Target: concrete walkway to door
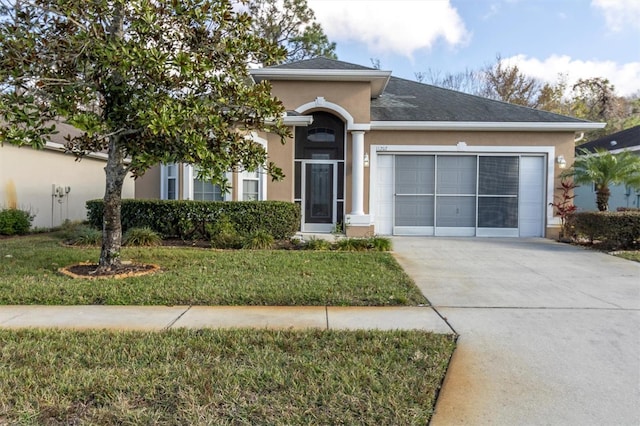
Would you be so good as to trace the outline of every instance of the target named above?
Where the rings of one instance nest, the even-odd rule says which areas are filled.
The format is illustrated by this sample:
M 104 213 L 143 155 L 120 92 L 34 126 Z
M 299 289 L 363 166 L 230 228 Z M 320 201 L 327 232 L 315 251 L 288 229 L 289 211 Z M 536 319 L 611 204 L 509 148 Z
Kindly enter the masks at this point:
M 640 425 L 640 264 L 597 252 L 541 239 L 393 237 L 394 250 L 398 260 L 437 310 L 461 336 L 440 395 L 432 425 Z

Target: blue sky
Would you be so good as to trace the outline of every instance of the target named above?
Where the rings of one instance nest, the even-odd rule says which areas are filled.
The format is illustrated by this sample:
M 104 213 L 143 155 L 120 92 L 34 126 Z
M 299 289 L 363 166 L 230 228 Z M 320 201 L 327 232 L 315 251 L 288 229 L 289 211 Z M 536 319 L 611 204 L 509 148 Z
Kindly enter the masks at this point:
M 606 77 L 615 85 L 618 94 L 627 96 L 640 93 L 640 0 L 307 0 L 330 39 L 336 42 L 339 59 L 371 67 L 371 58 L 378 58 L 382 69 L 391 70 L 398 77 L 415 79 L 414 73 L 431 69 L 435 72 L 450 73 L 479 68 L 494 63 L 497 55 L 510 62 L 518 65 L 526 74 L 548 81 L 556 81 L 560 72 L 565 74 L 569 83 L 581 78 Z

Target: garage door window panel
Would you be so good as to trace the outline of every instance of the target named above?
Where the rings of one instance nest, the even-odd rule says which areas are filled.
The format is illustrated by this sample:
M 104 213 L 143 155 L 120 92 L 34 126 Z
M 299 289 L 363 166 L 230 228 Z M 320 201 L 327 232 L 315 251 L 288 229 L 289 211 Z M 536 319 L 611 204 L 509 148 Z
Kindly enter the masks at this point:
M 478 228 L 518 228 L 518 201 L 519 179 L 519 158 L 515 156 L 479 156 Z
M 447 228 L 453 227 L 476 228 L 476 198 L 477 156 L 439 156 L 437 160 L 436 213 L 436 227 Z
M 395 226 L 402 226 L 419 227 L 434 226 L 434 199 L 435 177 L 435 156 L 395 156 Z

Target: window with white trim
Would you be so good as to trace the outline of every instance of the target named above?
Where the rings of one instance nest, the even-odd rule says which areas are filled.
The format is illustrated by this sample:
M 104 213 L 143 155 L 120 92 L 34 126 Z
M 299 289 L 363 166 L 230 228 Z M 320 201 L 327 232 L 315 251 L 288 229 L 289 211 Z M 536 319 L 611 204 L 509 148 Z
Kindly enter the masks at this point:
M 258 171 L 252 172 L 245 171 L 240 174 L 242 193 L 242 201 L 256 201 L 261 199 L 260 190 L 260 174 Z
M 172 163 L 164 165 L 165 179 L 165 191 L 163 191 L 163 198 L 169 200 L 178 200 L 178 168 L 176 163 Z
M 224 195 L 219 185 L 206 181 L 194 178 L 193 193 L 193 200 L 212 201 L 224 201 Z

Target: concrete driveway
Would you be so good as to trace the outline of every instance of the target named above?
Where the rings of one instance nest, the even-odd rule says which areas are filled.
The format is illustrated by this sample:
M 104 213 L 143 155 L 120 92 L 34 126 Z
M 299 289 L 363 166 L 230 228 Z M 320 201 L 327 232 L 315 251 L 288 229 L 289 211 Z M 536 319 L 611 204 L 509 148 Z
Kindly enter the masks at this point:
M 640 264 L 608 255 L 542 239 L 514 239 L 393 237 L 394 250 L 398 260 L 437 310 L 461 336 L 439 399 L 431 425 L 640 425 Z

